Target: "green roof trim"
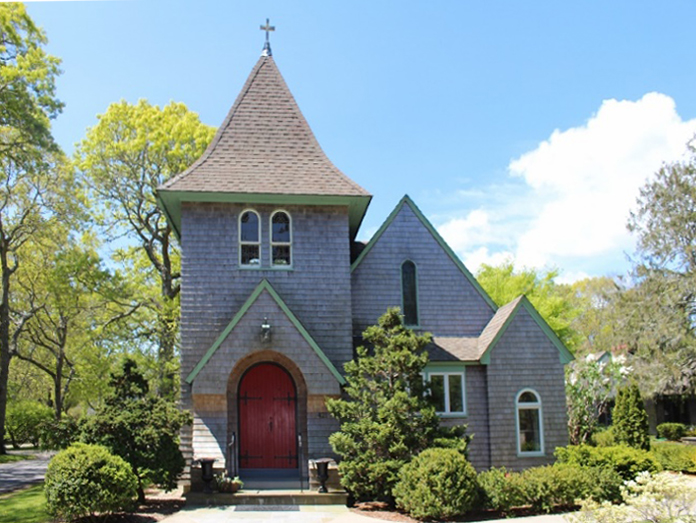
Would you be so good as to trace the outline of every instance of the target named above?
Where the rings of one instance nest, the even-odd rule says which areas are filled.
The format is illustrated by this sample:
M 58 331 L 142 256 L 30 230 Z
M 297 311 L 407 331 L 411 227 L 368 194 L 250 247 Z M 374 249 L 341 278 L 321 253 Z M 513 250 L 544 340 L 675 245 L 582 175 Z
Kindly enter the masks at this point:
M 313 205 L 346 206 L 349 210 L 349 226 L 351 239 L 355 238 L 372 196 L 347 196 L 297 195 L 250 193 L 203 192 L 191 191 L 172 191 L 164 189 L 156 192 L 157 203 L 163 211 L 177 238 L 181 240 L 181 207 L 183 202 L 239 203 L 247 204 L 294 205 Z
M 223 342 L 241 320 L 246 313 L 264 291 L 268 292 L 287 317 L 335 378 L 341 385 L 345 385 L 345 379 L 338 371 L 301 323 L 267 280 L 263 279 L 251 294 L 220 335 L 211 346 L 192 371 L 185 380 L 186 383 L 192 384 L 196 377 L 205 366 L 218 349 Z
M 443 250 L 444 250 L 467 279 L 491 308 L 494 312 L 498 309 L 495 303 L 481 286 L 476 279 L 441 236 L 408 195 L 405 195 L 373 236 L 355 261 L 351 264 L 351 273 L 355 270 L 377 242 L 399 213 L 403 205 L 408 205 L 416 216 L 430 233 Z
M 524 295 L 520 297 L 520 301 L 515 308 L 510 314 L 494 338 L 489 344 L 486 350 L 481 356 L 479 360 L 481 364 L 488 365 L 490 362 L 490 355 L 492 350 L 497 344 L 522 306 L 526 310 L 559 352 L 560 361 L 564 365 L 569 363 L 575 359 L 573 355 L 564 344 L 527 298 Z

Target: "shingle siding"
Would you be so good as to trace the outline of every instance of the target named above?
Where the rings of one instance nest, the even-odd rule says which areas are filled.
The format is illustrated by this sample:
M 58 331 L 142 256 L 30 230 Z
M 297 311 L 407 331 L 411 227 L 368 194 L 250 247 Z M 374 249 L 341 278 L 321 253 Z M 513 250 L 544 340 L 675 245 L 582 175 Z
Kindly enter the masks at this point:
M 564 370 L 557 349 L 526 310 L 521 306 L 501 338 L 491 351 L 488 373 L 488 401 L 490 416 L 490 449 L 492 466 L 503 466 L 515 470 L 554 462 L 553 454 L 556 447 L 568 444 L 566 404 L 564 385 Z M 523 388 L 530 388 L 536 391 L 540 397 L 542 405 L 545 454 L 541 457 L 519 457 L 517 453 L 516 424 L 516 396 Z
M 417 271 L 419 327 L 438 336 L 478 336 L 493 315 L 492 309 L 438 243 L 408 205 L 403 205 L 395 218 L 352 273 L 353 335 L 360 335 L 367 326 L 374 324 L 387 308 L 402 305 L 401 282 L 401 264 L 408 259 L 416 263 Z

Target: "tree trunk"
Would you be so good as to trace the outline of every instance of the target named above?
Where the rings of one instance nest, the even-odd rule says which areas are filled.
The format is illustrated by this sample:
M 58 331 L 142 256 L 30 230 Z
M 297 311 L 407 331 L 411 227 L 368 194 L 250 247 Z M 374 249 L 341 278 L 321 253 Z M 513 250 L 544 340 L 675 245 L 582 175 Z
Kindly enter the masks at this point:
M 4 238 L 0 238 L 0 270 L 2 270 L 2 287 L 0 291 L 2 294 L 0 301 L 0 455 L 7 453 L 4 441 L 6 414 L 8 395 L 9 367 L 10 361 L 10 331 L 9 302 L 10 280 L 11 272 L 8 266 L 7 259 L 7 252 Z

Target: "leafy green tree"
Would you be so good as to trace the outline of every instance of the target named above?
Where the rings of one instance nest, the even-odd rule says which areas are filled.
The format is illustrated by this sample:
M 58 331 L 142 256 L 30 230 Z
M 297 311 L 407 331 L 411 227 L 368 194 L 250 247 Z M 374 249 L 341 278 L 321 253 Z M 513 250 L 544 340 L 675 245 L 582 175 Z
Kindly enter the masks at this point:
M 192 423 L 190 413 L 181 411 L 173 401 L 150 395 L 147 380 L 139 370 L 134 360 L 126 358 L 119 370 L 111 375 L 110 382 L 112 393 L 96 413 L 85 420 L 82 437 L 85 442 L 103 445 L 130 464 L 138 480 L 138 496 L 140 501 L 144 501 L 144 486 L 151 482 L 159 485 L 168 490 L 175 488 L 178 475 L 182 472 L 185 462 L 180 450 L 178 435 L 183 425 Z
M 631 447 L 648 451 L 650 450 L 650 444 L 648 428 L 648 418 L 638 386 L 634 384 L 619 389 L 617 394 L 615 406 L 613 410 L 613 429 L 616 442 L 625 444 Z
M 6 426 L 6 430 L 12 444 L 17 449 L 21 444 L 30 442 L 35 445 L 39 444 L 40 430 L 43 423 L 52 419 L 53 415 L 52 409 L 44 404 L 34 401 L 21 401 L 9 405 L 7 411 Z
M 95 198 L 105 203 L 99 219 L 112 238 L 126 237 L 139 247 L 122 249 L 118 256 L 135 274 L 143 289 L 142 301 L 145 306 L 141 312 L 150 311 L 150 315 L 141 317 L 147 325 L 140 333 L 143 340 L 156 339 L 159 372 L 158 393 L 166 397 L 174 397 L 176 393 L 177 364 L 176 355 L 179 308 L 179 250 L 172 231 L 156 201 L 156 188 L 171 177 L 182 172 L 199 158 L 213 137 L 214 129 L 201 123 L 198 116 L 179 103 L 171 103 L 161 109 L 142 100 L 134 106 L 124 101 L 111 105 L 78 146 L 77 159 L 79 167 L 88 177 Z
M 638 248 L 634 277 L 637 283 L 626 296 L 624 317 L 631 323 L 627 330 L 631 351 L 642 364 L 641 383 L 650 384 L 650 393 L 677 394 L 688 394 L 696 391 L 696 286 L 696 183 L 696 148 L 692 141 L 687 147 L 688 156 L 684 160 L 664 165 L 641 190 L 636 209 L 631 216 L 627 227 L 637 236 Z
M 570 444 L 577 445 L 588 443 L 591 437 L 597 429 L 601 415 L 608 412 L 610 401 L 615 397 L 617 388 L 624 380 L 630 369 L 625 366 L 625 357 L 616 358 L 601 362 L 595 354 L 589 354 L 586 358 L 572 361 L 566 369 L 566 396 L 568 411 L 568 423 Z
M 56 200 L 51 198 L 54 189 L 61 187 L 65 173 L 60 166 L 60 155 L 50 133 L 50 120 L 61 111 L 62 105 L 55 96 L 55 79 L 59 72 L 59 60 L 45 52 L 46 36 L 34 24 L 21 3 L 2 3 L 0 7 L 0 274 L 0 434 L 4 433 L 8 391 L 10 349 L 14 333 L 21 331 L 23 316 L 31 312 L 26 310 L 16 319 L 17 327 L 11 322 L 12 282 L 19 268 L 22 248 L 26 241 L 51 218 Z M 0 440 L 0 454 L 6 453 L 4 441 Z
M 572 288 L 568 285 L 556 284 L 555 279 L 559 276 L 559 271 L 555 269 L 542 272 L 532 269 L 516 269 L 512 262 L 506 262 L 496 267 L 484 264 L 475 277 L 497 305 L 501 306 L 522 295 L 526 296 L 553 330 L 570 350 L 574 351 L 580 342 L 579 336 L 572 326 L 573 321 L 580 312 L 573 300 Z
M 389 309 L 379 320 L 378 325 L 370 327 L 362 334 L 366 345 L 358 347 L 356 359 L 345 364 L 347 386 L 344 390 L 347 399 L 327 399 L 328 410 L 341 424 L 340 431 L 331 435 L 330 442 L 335 452 L 342 458 L 339 467 L 343 486 L 358 499 L 385 500 L 393 502 L 392 490 L 398 481 L 400 468 L 421 451 L 433 445 L 440 434 L 438 416 L 424 395 L 422 372 L 429 359 L 424 348 L 431 338 L 427 335 L 418 335 L 403 325 L 403 319 L 398 309 Z

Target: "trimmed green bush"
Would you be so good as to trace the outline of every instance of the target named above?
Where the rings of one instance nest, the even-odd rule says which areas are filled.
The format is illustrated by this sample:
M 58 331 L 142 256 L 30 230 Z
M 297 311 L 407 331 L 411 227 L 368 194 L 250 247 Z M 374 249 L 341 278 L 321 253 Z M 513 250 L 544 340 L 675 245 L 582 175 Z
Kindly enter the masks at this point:
M 656 426 L 658 436 L 665 439 L 672 441 L 679 441 L 685 435 L 686 431 L 686 425 L 679 423 L 663 423 Z
M 113 455 L 103 446 L 77 443 L 60 452 L 50 461 L 45 478 L 45 491 L 48 512 L 55 517 L 68 520 L 98 514 L 106 514 L 129 509 L 137 495 L 137 480 L 129 464 L 119 457 Z
M 59 420 L 48 420 L 42 423 L 39 430 L 39 444 L 42 449 L 47 450 L 61 450 L 66 448 L 76 441 L 80 433 L 80 428 L 79 421 L 71 416 L 65 415 Z
M 448 518 L 466 513 L 473 507 L 479 497 L 479 490 L 476 471 L 461 453 L 453 449 L 432 448 L 423 451 L 401 469 L 398 482 L 393 491 L 397 506 L 416 518 L 421 519 Z
M 40 427 L 42 423 L 52 420 L 54 416 L 54 411 L 49 407 L 36 401 L 23 401 L 10 405 L 7 410 L 5 428 L 12 445 L 16 448 L 25 443 L 31 443 L 37 447 L 39 443 Z
M 593 447 L 584 445 L 557 448 L 555 454 L 560 463 L 567 463 L 585 467 L 608 467 L 616 471 L 625 481 L 632 480 L 641 472 L 646 471 L 653 473 L 661 470 L 661 466 L 657 460 L 650 452 L 621 445 L 609 447 Z
M 526 504 L 526 499 L 525 486 L 519 473 L 509 472 L 505 467 L 497 468 L 494 467 L 487 471 L 481 472 L 478 477 L 478 481 L 482 492 L 484 507 L 505 513 L 511 509 Z
M 617 444 L 623 444 L 638 449 L 650 451 L 650 444 L 648 418 L 640 392 L 637 385 L 632 385 L 619 389 L 617 393 L 615 406 L 613 410 L 613 431 Z
M 665 470 L 677 472 L 685 472 L 696 473 L 696 446 L 687 445 L 675 442 L 654 442 L 651 451 L 653 455 Z
M 592 435 L 591 440 L 592 445 L 598 447 L 608 447 L 617 445 L 615 438 L 614 433 L 611 427 L 598 431 Z

